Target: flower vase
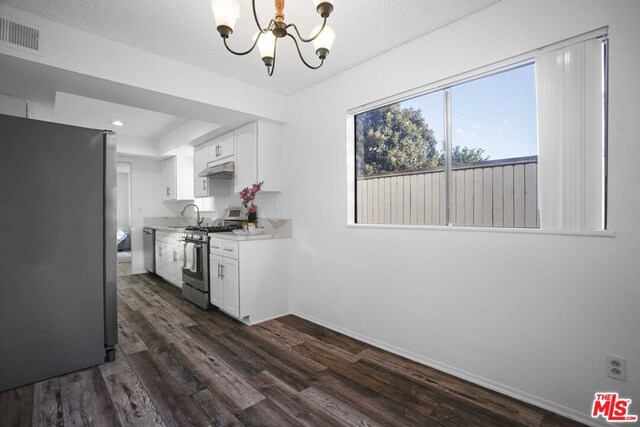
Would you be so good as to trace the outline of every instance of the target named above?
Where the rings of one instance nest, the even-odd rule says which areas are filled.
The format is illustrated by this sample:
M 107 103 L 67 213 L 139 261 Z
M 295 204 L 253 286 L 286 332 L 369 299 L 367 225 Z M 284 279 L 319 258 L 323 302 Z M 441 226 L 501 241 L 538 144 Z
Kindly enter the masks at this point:
M 253 230 L 257 228 L 257 223 L 258 219 L 257 216 L 257 212 L 252 212 L 247 214 L 247 220 L 244 222 L 243 227 L 244 230 L 247 231 Z

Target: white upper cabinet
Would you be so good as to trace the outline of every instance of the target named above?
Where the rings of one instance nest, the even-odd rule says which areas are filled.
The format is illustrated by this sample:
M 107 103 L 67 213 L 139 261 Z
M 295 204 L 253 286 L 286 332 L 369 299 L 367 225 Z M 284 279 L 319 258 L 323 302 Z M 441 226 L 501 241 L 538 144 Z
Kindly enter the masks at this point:
M 264 181 L 261 191 L 270 192 L 278 192 L 282 191 L 282 160 L 281 125 L 268 122 L 258 121 L 258 146 L 257 159 L 258 157 L 257 182 Z
M 176 193 L 177 186 L 176 171 L 176 165 L 177 161 L 176 157 L 170 157 L 162 162 L 162 177 L 163 183 L 162 196 L 163 200 L 177 200 Z
M 218 163 L 218 162 L 223 163 L 234 159 L 229 158 L 234 154 L 234 133 L 230 133 L 222 136 L 214 140 L 213 144 L 209 145 L 209 162 L 214 165 Z
M 258 182 L 257 171 L 257 123 L 252 123 L 239 129 L 234 132 L 234 138 L 236 146 L 236 155 L 234 185 L 234 192 L 239 193 L 245 187 L 251 186 L 254 183 Z
M 194 197 L 205 197 L 209 196 L 208 185 L 208 178 L 197 176 L 206 168 L 209 161 L 209 144 L 204 144 L 194 148 Z
M 193 157 L 184 155 L 186 156 L 173 156 L 163 161 L 162 166 L 163 185 L 162 192 L 163 200 L 193 200 L 194 196 L 194 183 L 193 179 L 194 173 L 194 168 Z
M 264 181 L 262 191 L 269 192 L 281 192 L 281 161 L 282 155 L 281 146 L 281 126 L 272 122 L 257 121 L 214 139 L 195 148 L 193 165 L 194 169 L 192 179 L 195 197 L 228 196 L 231 189 L 236 193 L 256 182 Z M 208 167 L 224 163 L 233 161 L 235 170 L 233 182 L 222 179 L 199 178 L 198 174 Z
M 258 121 L 245 126 L 235 131 L 236 155 L 236 177 L 234 189 L 235 193 L 239 193 L 242 189 L 254 183 L 264 181 L 262 191 L 269 192 L 281 192 L 281 160 L 282 156 L 281 147 L 281 126 L 270 122 Z

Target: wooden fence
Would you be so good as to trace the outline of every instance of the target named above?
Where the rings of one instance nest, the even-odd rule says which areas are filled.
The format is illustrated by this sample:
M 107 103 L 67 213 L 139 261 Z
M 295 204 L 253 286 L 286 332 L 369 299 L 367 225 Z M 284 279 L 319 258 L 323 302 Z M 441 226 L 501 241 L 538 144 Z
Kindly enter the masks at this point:
M 482 162 L 465 166 L 454 166 L 452 171 L 451 194 L 451 224 L 462 226 L 479 226 L 513 228 L 537 228 L 539 224 L 537 196 L 537 156 Z M 445 212 L 445 178 L 443 168 L 433 168 L 420 171 L 384 174 L 357 178 L 356 199 L 356 222 L 366 224 L 391 224 L 446 225 Z

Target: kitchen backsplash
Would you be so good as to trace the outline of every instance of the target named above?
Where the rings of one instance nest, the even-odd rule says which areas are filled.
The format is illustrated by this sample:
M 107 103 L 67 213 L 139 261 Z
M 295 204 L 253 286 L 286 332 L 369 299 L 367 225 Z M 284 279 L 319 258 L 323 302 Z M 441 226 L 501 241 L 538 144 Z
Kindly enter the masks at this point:
M 183 217 L 180 216 L 176 217 L 144 217 L 144 226 L 182 226 L 195 225 L 196 217 L 187 216 Z
M 234 194 L 228 197 L 202 198 L 197 200 L 197 204 L 200 206 L 201 214 L 208 215 L 214 218 L 223 216 L 227 207 L 238 207 L 242 205 L 238 194 Z M 276 218 L 284 216 L 288 216 L 283 210 L 281 202 L 281 193 L 258 193 L 254 202 L 258 207 L 258 218 Z M 189 214 L 195 214 L 189 210 Z

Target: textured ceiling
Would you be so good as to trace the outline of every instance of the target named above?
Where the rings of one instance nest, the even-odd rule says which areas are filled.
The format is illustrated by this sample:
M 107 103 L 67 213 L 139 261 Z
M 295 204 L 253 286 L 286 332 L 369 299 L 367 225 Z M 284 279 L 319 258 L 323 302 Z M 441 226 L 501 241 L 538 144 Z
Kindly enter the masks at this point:
M 274 76 L 269 78 L 257 50 L 244 57 L 233 56 L 225 50 L 216 29 L 208 0 L 0 0 L 0 2 L 45 18 L 131 46 L 284 94 L 291 94 L 365 61 L 384 52 L 437 29 L 493 4 L 500 0 L 334 0 L 335 10 L 329 20 L 338 37 L 323 68 L 317 71 L 307 70 L 298 58 L 291 40 L 285 39 L 278 45 L 278 61 Z M 296 23 L 305 37 L 320 20 L 310 0 L 286 0 L 285 14 L 287 22 Z M 242 15 L 228 44 L 239 50 L 247 49 L 256 27 L 251 14 L 251 0 L 238 0 L 242 7 Z M 273 0 L 257 0 L 259 14 L 264 25 L 273 15 Z M 310 63 L 317 62 L 312 46 L 302 46 Z

